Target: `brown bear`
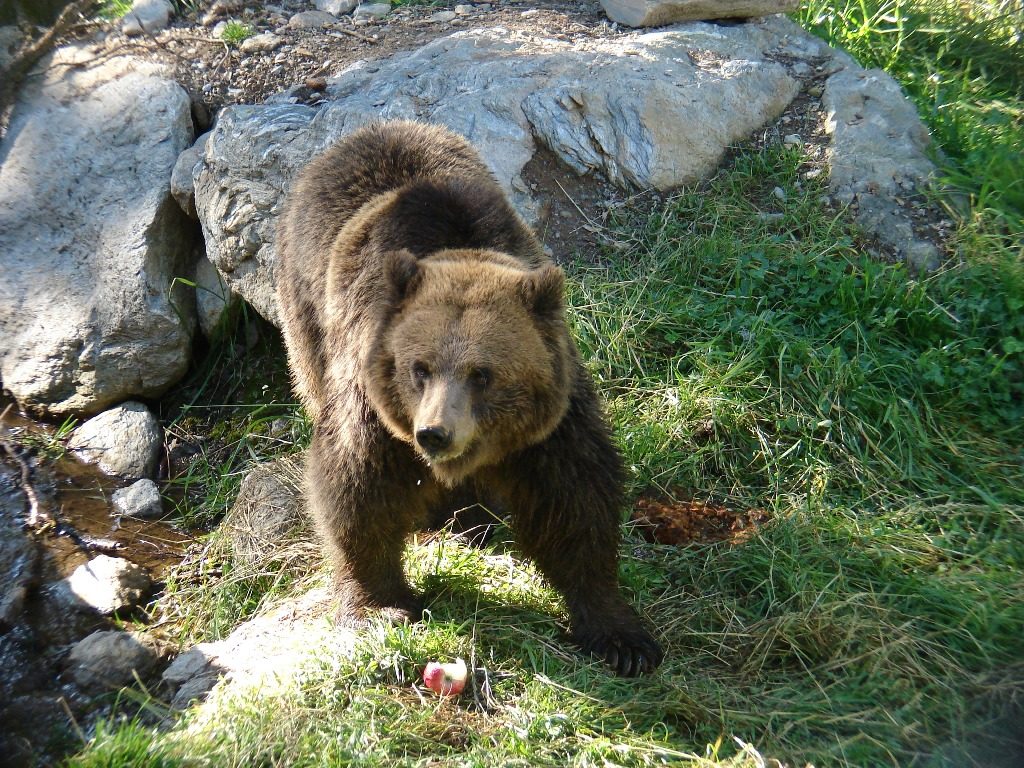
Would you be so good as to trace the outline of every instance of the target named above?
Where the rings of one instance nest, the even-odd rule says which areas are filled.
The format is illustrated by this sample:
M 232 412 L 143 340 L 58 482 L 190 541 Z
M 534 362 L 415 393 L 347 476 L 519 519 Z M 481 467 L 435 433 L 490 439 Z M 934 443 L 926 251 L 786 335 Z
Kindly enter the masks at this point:
M 307 459 L 306 494 L 311 514 L 333 562 L 342 619 L 358 623 L 377 610 L 397 619 L 418 619 L 422 605 L 404 577 L 402 560 L 406 534 L 467 497 L 508 514 L 517 544 L 565 598 L 575 641 L 625 676 L 650 671 L 662 661 L 662 649 L 620 593 L 617 571 L 623 467 L 563 316 L 563 274 L 511 206 L 482 160 L 465 140 L 444 128 L 409 122 L 385 122 L 358 130 L 309 163 L 293 184 L 277 227 L 278 297 L 294 385 L 315 426 Z

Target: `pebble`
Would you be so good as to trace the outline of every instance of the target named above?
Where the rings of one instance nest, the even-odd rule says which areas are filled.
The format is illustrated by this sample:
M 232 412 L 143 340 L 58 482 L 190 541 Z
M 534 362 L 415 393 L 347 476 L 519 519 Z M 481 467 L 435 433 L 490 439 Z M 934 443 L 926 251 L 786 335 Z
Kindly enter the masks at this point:
M 323 27 L 337 22 L 337 17 L 323 11 L 314 10 L 310 10 L 294 14 L 288 21 L 288 27 L 294 29 L 311 29 Z
M 787 200 L 787 195 L 784 189 L 778 186 L 775 186 L 772 191 L 773 196 L 779 200 L 779 201 L 784 202 Z
M 157 519 L 163 515 L 162 500 L 156 483 L 148 479 L 142 479 L 125 488 L 114 491 L 111 497 L 113 511 L 118 515 L 140 519 Z
M 790 134 L 785 136 L 783 140 L 783 144 L 787 146 L 795 146 L 797 147 L 802 146 L 803 142 L 801 137 L 797 134 Z
M 358 21 L 362 20 L 379 19 L 385 17 L 391 11 L 391 7 L 389 3 L 365 3 L 357 6 L 353 13 L 353 18 Z
M 248 53 L 274 50 L 281 42 L 281 38 L 273 33 L 265 32 L 246 39 L 242 42 L 240 47 L 242 51 Z
M 429 17 L 429 21 L 436 23 L 447 23 L 452 21 L 457 18 L 458 13 L 451 11 L 442 11 L 436 13 Z
M 470 15 L 475 12 L 476 8 L 472 5 L 463 4 L 459 4 L 454 7 L 454 13 L 461 16 Z

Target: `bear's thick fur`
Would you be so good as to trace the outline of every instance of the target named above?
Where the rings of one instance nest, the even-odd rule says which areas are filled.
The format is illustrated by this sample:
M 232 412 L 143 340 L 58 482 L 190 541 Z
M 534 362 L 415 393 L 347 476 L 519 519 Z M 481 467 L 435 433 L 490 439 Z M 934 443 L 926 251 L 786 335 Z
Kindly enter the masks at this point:
M 591 385 L 563 319 L 563 272 L 546 257 L 537 239 L 520 219 L 475 151 L 460 137 L 444 129 L 410 122 L 389 122 L 360 129 L 311 162 L 296 179 L 278 226 L 278 297 L 295 388 L 316 426 L 307 461 L 306 490 L 309 507 L 334 564 L 342 618 L 357 622 L 376 609 L 398 618 L 418 618 L 422 606 L 403 576 L 402 558 L 406 534 L 467 496 L 509 514 L 517 543 L 566 599 L 574 640 L 625 675 L 653 670 L 663 651 L 619 592 L 617 569 L 623 470 Z

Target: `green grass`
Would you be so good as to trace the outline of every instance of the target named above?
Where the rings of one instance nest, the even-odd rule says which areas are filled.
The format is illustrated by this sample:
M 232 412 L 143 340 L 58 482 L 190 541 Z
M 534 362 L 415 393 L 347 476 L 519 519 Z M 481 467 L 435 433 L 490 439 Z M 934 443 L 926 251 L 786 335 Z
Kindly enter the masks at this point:
M 226 43 L 232 46 L 238 46 L 245 40 L 253 36 L 256 33 L 252 27 L 243 23 L 235 21 L 228 21 L 225 25 L 221 33 L 221 39 Z
M 864 1 L 831 12 L 812 2 L 802 19 L 867 63 L 889 68 L 911 92 L 936 136 L 948 180 L 969 195 L 953 239 L 958 258 L 928 276 L 869 258 L 845 212 L 826 208 L 798 150 L 741 148 L 715 178 L 648 211 L 634 211 L 613 224 L 608 251 L 569 266 L 570 322 L 608 406 L 631 471 L 631 492 L 653 490 L 768 510 L 772 521 L 741 541 L 671 547 L 626 536 L 621 573 L 624 587 L 657 627 L 668 657 L 657 675 L 621 681 L 567 647 L 562 604 L 530 568 L 498 542 L 481 551 L 447 536 L 409 546 L 409 577 L 428 597 L 430 620 L 410 627 L 371 627 L 349 653 L 333 647 L 314 648 L 302 675 L 255 693 L 226 688 L 211 705 L 159 726 L 113 714 L 71 766 L 760 766 L 773 757 L 790 766 L 960 765 L 1009 758 L 1024 696 L 1024 265 L 1021 252 L 1019 168 L 1006 161 L 1021 141 L 1019 68 L 1024 61 L 994 3 L 966 5 L 966 15 L 948 15 L 951 4 L 933 1 L 880 5 Z M 308 427 L 288 395 L 280 348 L 272 336 L 252 345 L 244 321 L 221 341 L 163 415 L 171 435 L 197 448 L 175 479 L 182 517 L 207 526 L 224 514 L 249 463 L 293 452 L 308 442 Z M 246 617 L 327 577 L 313 553 L 300 547 L 256 568 L 239 564 L 215 534 L 170 582 L 164 613 L 183 640 L 220 638 Z M 439 701 L 415 685 L 427 660 L 465 657 L 477 674 L 458 701 Z
M 99 4 L 98 14 L 100 18 L 110 21 L 120 19 L 131 10 L 133 4 L 133 0 L 102 0 Z

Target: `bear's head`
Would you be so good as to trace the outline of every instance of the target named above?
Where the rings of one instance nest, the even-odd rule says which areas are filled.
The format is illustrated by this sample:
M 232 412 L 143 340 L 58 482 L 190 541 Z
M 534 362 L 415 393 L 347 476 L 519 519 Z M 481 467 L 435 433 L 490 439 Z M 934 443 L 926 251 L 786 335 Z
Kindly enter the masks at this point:
M 567 412 L 573 372 L 571 348 L 563 314 L 564 277 L 560 269 L 550 264 L 531 270 L 509 256 L 486 250 L 445 250 L 420 259 L 407 251 L 387 253 L 384 276 L 390 284 L 393 311 L 385 322 L 372 356 L 365 385 L 376 411 L 393 435 L 410 444 L 425 460 L 438 480 L 453 487 L 481 468 L 499 463 L 504 457 L 547 438 Z

